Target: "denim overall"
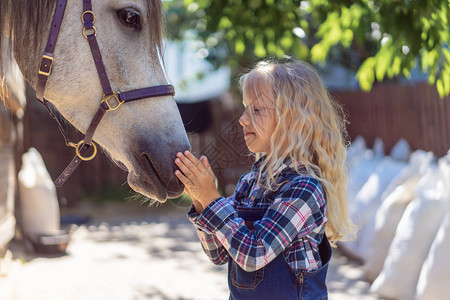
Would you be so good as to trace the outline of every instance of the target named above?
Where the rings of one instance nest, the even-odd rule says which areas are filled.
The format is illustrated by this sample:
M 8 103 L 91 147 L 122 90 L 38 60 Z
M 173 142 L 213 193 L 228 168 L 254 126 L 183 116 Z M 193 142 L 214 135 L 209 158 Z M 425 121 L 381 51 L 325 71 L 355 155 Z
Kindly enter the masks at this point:
M 264 267 L 254 272 L 245 272 L 230 256 L 228 267 L 228 281 L 230 292 L 230 300 L 292 300 L 297 299 L 305 300 L 328 299 L 327 294 L 326 277 L 329 261 L 331 257 L 331 247 L 325 234 L 319 246 L 319 252 L 322 262 L 322 267 L 316 270 L 310 272 L 304 271 L 299 271 L 295 272 L 287 263 L 282 253 Z M 267 208 L 237 207 L 236 209 L 239 217 L 243 219 L 249 229 L 254 230 L 253 222 L 262 219 Z

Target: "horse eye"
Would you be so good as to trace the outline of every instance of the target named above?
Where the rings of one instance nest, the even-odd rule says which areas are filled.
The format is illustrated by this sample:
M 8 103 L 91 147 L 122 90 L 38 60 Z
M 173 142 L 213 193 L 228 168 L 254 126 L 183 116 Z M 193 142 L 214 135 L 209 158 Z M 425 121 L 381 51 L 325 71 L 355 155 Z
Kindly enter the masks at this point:
M 117 12 L 119 18 L 123 24 L 129 27 L 135 28 L 140 30 L 141 29 L 140 16 L 138 12 L 134 9 L 130 8 L 126 8 L 118 11 Z

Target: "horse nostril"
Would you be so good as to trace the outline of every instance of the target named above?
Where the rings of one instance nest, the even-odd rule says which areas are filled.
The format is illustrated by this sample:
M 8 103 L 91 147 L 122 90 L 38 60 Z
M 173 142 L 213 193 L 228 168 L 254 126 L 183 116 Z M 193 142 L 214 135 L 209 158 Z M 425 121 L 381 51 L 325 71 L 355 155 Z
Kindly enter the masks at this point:
M 147 153 L 143 153 L 143 155 L 145 159 L 150 167 L 150 168 L 156 176 L 160 182 L 160 183 L 164 185 L 167 190 L 167 186 L 165 182 L 161 177 L 158 166 L 155 166 L 151 158 Z
M 125 171 L 128 171 L 128 169 L 125 164 L 120 161 L 115 161 L 116 165 L 121 169 Z

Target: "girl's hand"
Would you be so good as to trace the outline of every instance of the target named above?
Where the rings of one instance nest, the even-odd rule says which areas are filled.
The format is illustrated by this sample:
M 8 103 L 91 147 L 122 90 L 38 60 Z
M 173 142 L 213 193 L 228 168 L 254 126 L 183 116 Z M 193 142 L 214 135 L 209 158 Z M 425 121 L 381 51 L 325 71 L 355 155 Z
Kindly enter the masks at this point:
M 206 157 L 202 156 L 199 161 L 191 152 L 185 150 L 184 154 L 180 152 L 177 155 L 175 162 L 181 171 L 177 170 L 175 174 L 186 187 L 185 192 L 193 198 L 196 210 L 199 214 L 206 207 L 216 199 L 220 197 L 216 187 L 216 178 Z M 197 200 L 201 205 L 201 207 L 195 203 Z
M 186 194 L 190 196 L 192 198 L 194 207 L 196 212 L 199 213 L 203 212 L 204 208 L 200 202 L 196 199 L 193 196 L 186 187 L 185 190 L 184 190 Z

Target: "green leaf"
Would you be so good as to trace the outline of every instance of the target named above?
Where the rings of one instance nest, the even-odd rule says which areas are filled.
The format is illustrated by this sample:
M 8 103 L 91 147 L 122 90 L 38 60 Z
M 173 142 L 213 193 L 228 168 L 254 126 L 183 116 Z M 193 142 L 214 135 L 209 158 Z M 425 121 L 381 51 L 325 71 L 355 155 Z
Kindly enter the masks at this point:
M 346 29 L 342 34 L 341 40 L 344 47 L 350 47 L 352 43 L 354 35 L 353 36 L 353 31 L 349 29 Z
M 444 97 L 446 93 L 445 90 L 444 85 L 441 79 L 438 79 L 436 83 L 437 90 L 441 98 L 443 98 Z
M 442 51 L 443 54 L 447 63 L 450 65 L 450 50 L 445 48 L 443 48 Z
M 446 95 L 450 94 L 450 70 L 446 69 L 444 69 L 441 74 L 441 78 L 443 83 L 444 89 L 444 95 Z
M 255 40 L 255 48 L 254 52 L 257 57 L 263 57 L 267 55 L 266 49 L 265 49 L 263 41 L 261 35 L 258 35 Z
M 376 60 L 372 57 L 368 57 L 363 63 L 359 69 L 356 75 L 357 78 L 360 84 L 361 89 L 365 91 L 370 91 L 371 88 L 373 84 L 375 78 L 374 75 L 374 68 L 376 64 Z
M 401 58 L 399 56 L 395 56 L 393 60 L 393 61 L 392 65 L 390 69 L 392 73 L 390 75 L 391 78 L 399 74 L 401 69 Z
M 267 50 L 269 53 L 270 54 L 276 54 L 278 48 L 274 42 L 268 42 L 267 45 Z
M 357 75 L 362 88 L 369 89 L 375 80 L 397 76 L 409 76 L 416 61 L 420 60 L 422 69 L 427 72 L 429 81 L 437 85 L 437 76 L 439 76 L 440 93 L 449 93 L 449 82 L 448 77 L 450 65 L 450 32 L 449 28 L 450 12 L 450 0 L 408 1 L 368 0 L 351 1 L 347 0 L 226 0 L 222 1 L 204 0 L 173 0 L 164 2 L 164 7 L 168 13 L 167 21 L 174 38 L 182 39 L 187 30 L 197 30 L 198 38 L 205 42 L 210 35 L 218 35 L 215 44 L 207 43 L 208 47 L 218 49 L 210 60 L 216 60 L 213 65 L 229 64 L 237 68 L 268 54 L 276 56 L 291 55 L 295 58 L 306 59 L 311 62 L 323 64 L 327 62 L 339 63 L 352 70 L 358 69 Z M 378 42 L 385 36 L 391 37 L 393 45 L 387 48 Z M 305 36 L 300 39 L 295 37 L 292 30 L 297 27 L 303 28 Z M 402 45 L 408 45 L 409 51 L 406 55 L 402 53 Z
M 436 76 L 433 74 L 429 73 L 428 76 L 428 83 L 431 85 L 435 84 L 436 80 Z
M 291 48 L 294 42 L 293 39 L 297 37 L 291 36 L 293 35 L 289 36 L 286 34 L 281 38 L 280 43 L 280 45 L 285 49 L 287 49 Z
M 311 50 L 311 58 L 313 62 L 322 62 L 326 60 L 326 57 L 328 53 L 328 49 L 330 49 L 323 44 L 324 43 L 318 43 L 320 44 L 316 44 Z
M 442 24 L 448 24 L 448 6 L 446 7 L 441 7 L 441 10 L 439 12 L 439 16 L 441 20 Z M 450 3 L 446 4 L 449 5 L 450 5 Z
M 254 32 L 251 30 L 247 30 L 245 33 L 245 35 L 246 39 L 250 40 L 253 39 L 254 35 Z
M 410 78 L 411 74 L 410 73 L 411 70 L 408 68 L 403 68 L 402 72 L 403 74 L 406 78 Z
M 375 68 L 375 72 L 377 80 L 381 82 L 384 78 L 387 71 L 390 67 L 391 66 L 394 53 L 395 49 L 392 45 L 391 41 L 389 41 L 389 42 L 385 44 L 375 57 L 376 61 Z
M 231 21 L 228 17 L 225 16 L 220 19 L 218 28 L 221 29 L 226 29 L 232 27 L 232 25 L 233 25 Z
M 235 50 L 236 54 L 238 54 L 239 55 L 244 53 L 246 47 L 244 42 L 240 39 L 237 39 L 235 43 Z

